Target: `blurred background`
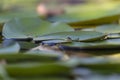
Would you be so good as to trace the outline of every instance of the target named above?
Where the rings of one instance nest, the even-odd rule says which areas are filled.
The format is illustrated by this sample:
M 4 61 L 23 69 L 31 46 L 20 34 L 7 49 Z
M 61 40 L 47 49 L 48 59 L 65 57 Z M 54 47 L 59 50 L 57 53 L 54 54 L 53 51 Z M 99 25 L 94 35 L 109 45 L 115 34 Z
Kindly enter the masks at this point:
M 50 7 L 48 8 L 53 8 L 60 9 L 58 8 L 62 6 L 63 9 L 66 5 L 72 5 L 70 6 L 74 5 L 88 3 L 97 3 L 95 4 L 100 3 L 111 2 L 115 1 L 119 2 L 119 0 L 0 0 L 0 13 L 11 12 L 15 12 L 20 11 L 18 12 L 25 11 L 30 11 L 35 12 L 37 7 L 40 3 L 43 3 L 48 4 L 46 5 Z
M 40 15 L 49 17 L 52 16 L 60 15 L 66 13 L 66 10 L 71 11 L 77 12 L 78 10 L 80 11 L 81 9 L 81 15 L 83 15 L 79 17 L 83 18 L 81 17 L 86 18 L 86 16 L 91 19 L 91 17 L 96 18 L 96 16 L 97 16 L 101 17 L 101 13 L 102 14 L 107 12 L 107 9 L 109 14 L 109 9 L 111 9 L 111 12 L 114 12 L 113 8 L 114 9 L 115 9 L 117 5 L 118 8 L 117 7 L 116 12 L 118 12 L 118 9 L 120 5 L 120 0 L 0 0 L 0 21 L 4 21 L 4 19 L 8 19 L 7 18 L 12 16 L 12 17 L 16 15 L 19 17 L 20 15 L 24 17 L 27 16 L 38 16 Z M 84 69 L 81 69 L 83 70 L 81 71 L 86 73 L 85 76 L 87 75 L 89 77 L 85 79 L 84 80 L 98 80 L 98 77 L 100 77 L 104 78 L 105 76 L 101 75 L 103 76 L 99 76 L 96 74 L 90 75 L 88 74 L 92 74 L 90 72 Z M 113 76 L 107 76 L 111 79 L 108 80 L 115 80 L 120 78 L 120 75 L 113 74 Z M 78 7 L 72 8 L 72 6 L 76 6 L 77 5 L 83 5 Z M 84 79 L 79 78 L 81 79 L 75 79 L 78 80 L 82 80 Z M 84 5 L 89 5 L 87 6 L 82 6 Z M 95 79 L 94 79 L 91 77 L 95 77 Z M 115 77 L 117 79 L 112 79 Z M 100 79 L 103 80 L 107 80 L 105 79 Z M 94 4 L 94 6 L 90 6 L 92 5 Z M 93 13 L 93 11 L 95 12 L 97 13 Z M 80 73 L 83 74 L 84 76 L 84 73 Z M 4 16 L 8 15 L 7 16 L 7 17 Z M 85 12 L 84 10 L 85 8 Z M 78 71 L 77 69 L 76 71 Z M 85 13 L 87 14 L 84 14 Z M 9 15 L 11 16 L 8 16 Z

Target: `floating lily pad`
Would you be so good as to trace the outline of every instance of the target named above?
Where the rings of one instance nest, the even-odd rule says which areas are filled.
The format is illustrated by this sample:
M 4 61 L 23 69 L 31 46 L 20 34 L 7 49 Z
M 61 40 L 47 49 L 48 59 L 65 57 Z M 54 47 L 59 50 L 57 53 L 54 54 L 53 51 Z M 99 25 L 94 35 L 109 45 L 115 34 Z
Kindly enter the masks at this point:
M 107 38 L 112 39 L 116 38 L 120 38 L 120 34 L 118 33 L 111 33 L 113 34 L 109 34 L 108 33 Z
M 71 80 L 69 78 L 65 77 L 38 77 L 34 78 L 35 77 L 31 78 L 17 78 L 14 80 Z
M 117 58 L 104 56 L 102 57 L 96 57 L 82 58 L 73 58 L 66 62 L 66 64 L 70 66 L 74 67 L 78 66 L 77 67 L 79 66 L 80 69 L 81 67 L 84 68 L 82 67 L 90 69 L 94 72 L 97 73 L 95 72 L 105 74 L 117 73 L 120 73 L 120 68 L 119 70 L 120 64 L 119 57 Z
M 117 58 L 118 59 L 107 57 L 108 56 L 104 57 L 106 56 L 101 57 L 103 56 L 98 56 L 94 57 L 90 57 L 88 58 L 89 57 L 85 58 L 72 58 L 68 61 L 64 61 L 67 63 L 65 64 L 73 67 L 80 65 L 93 65 L 98 64 L 99 65 L 100 64 L 101 65 L 105 63 L 109 64 L 112 63 L 118 63 L 119 65 L 119 62 L 113 62 L 112 60 L 118 61 L 117 60 L 119 59 Z
M 60 77 L 64 76 L 68 76 L 70 73 L 70 68 L 61 64 L 55 63 L 22 63 L 20 64 L 10 64 L 5 66 L 6 70 L 11 77 L 39 77 L 54 76 L 62 76 Z
M 102 33 L 93 31 L 70 31 L 68 32 L 60 32 L 46 35 L 35 38 L 34 37 L 34 41 L 38 41 L 49 40 L 53 40 L 60 39 L 66 40 L 70 41 L 68 40 L 82 41 L 93 41 L 103 39 L 106 35 Z
M 3 26 L 7 21 L 9 21 L 14 18 L 18 18 L 31 17 L 38 17 L 39 16 L 36 12 L 30 11 L 26 11 L 28 12 L 24 11 L 20 12 L 19 10 L 18 12 L 12 11 L 8 11 L 10 12 L 6 12 L 2 13 L 1 11 L 0 16 L 0 32 L 2 32 Z
M 89 4 L 77 6 L 73 6 L 67 9 L 69 11 L 66 11 L 66 14 L 55 17 L 53 17 L 47 20 L 54 21 L 52 22 L 57 21 L 58 21 L 67 23 L 72 26 L 74 27 L 75 26 L 79 26 L 84 28 L 85 25 L 95 25 L 106 24 L 114 22 L 118 20 L 119 18 L 120 11 L 119 9 L 119 5 L 118 3 L 112 4 L 114 3 L 110 3 L 106 4 L 103 4 L 99 6 L 95 4 Z
M 22 41 L 18 41 L 19 45 L 20 45 L 22 50 L 28 50 L 37 46 L 39 46 L 39 44 L 34 44 L 36 43 Z
M 16 42 L 11 40 L 5 40 L 1 45 L 0 49 L 0 53 L 18 53 L 20 49 L 20 45 Z
M 38 55 L 37 54 L 40 56 L 50 57 L 55 59 L 59 59 L 57 58 L 61 59 L 59 58 L 63 56 L 64 55 L 58 52 L 48 51 L 41 51 L 37 49 L 33 50 L 30 50 L 26 53 L 25 54 L 31 55 L 29 54 L 33 55 L 32 54 Z
M 0 32 L 2 32 L 3 26 L 4 24 L 14 18 L 18 18 L 31 17 L 38 17 L 38 14 L 35 12 L 27 12 L 23 11 L 22 13 L 20 12 L 10 12 L 4 13 L 0 13 Z
M 82 31 L 95 31 L 94 28 L 84 28 L 82 29 L 80 30 Z
M 102 50 L 107 49 L 111 49 L 109 48 L 114 49 L 112 48 L 116 49 L 114 48 L 119 49 L 120 45 L 120 39 L 107 39 L 109 40 L 105 40 L 94 42 L 86 42 L 88 43 L 82 42 L 74 42 L 66 44 L 62 44 L 62 46 L 59 46 L 63 49 L 68 50 L 72 49 L 73 50 L 85 50 L 94 49 L 92 50 L 99 49 L 104 49 Z
M 21 14 L 21 12 L 10 12 L 4 13 L 0 13 L 0 24 L 3 23 L 4 23 L 14 18 L 18 18 L 29 17 L 37 17 L 39 15 L 35 12 L 28 12 L 30 11 L 26 12 L 24 10 Z
M 58 40 L 51 40 L 41 41 L 43 42 L 39 41 L 35 41 L 36 43 L 41 42 L 41 44 L 54 45 L 62 43 L 68 43 L 73 41 L 68 40 L 64 40 L 60 39 Z
M 116 24 L 107 24 L 109 25 L 104 25 L 96 27 L 94 30 L 100 32 L 109 34 L 112 33 L 120 33 L 120 25 Z
M 32 38 L 36 36 L 44 35 L 57 32 L 68 31 L 73 31 L 73 29 L 67 25 L 63 23 L 54 23 L 52 24 L 46 21 L 44 21 L 36 17 L 34 18 L 16 18 L 9 21 L 4 25 L 3 32 L 3 36 L 8 39 L 10 38 L 17 39 L 25 39 Z
M 39 62 L 54 62 L 60 60 L 60 56 L 61 57 L 59 54 L 53 54 L 52 52 L 38 51 L 39 52 L 35 51 L 29 51 L 31 52 L 23 53 L 6 53 L 2 54 L 1 52 L 0 57 L 0 59 L 4 59 L 9 63 L 23 62 L 31 62 L 29 61 L 34 62 L 36 62 L 34 61 Z
M 9 77 L 3 65 L 0 65 L 0 79 L 3 80 L 9 80 Z

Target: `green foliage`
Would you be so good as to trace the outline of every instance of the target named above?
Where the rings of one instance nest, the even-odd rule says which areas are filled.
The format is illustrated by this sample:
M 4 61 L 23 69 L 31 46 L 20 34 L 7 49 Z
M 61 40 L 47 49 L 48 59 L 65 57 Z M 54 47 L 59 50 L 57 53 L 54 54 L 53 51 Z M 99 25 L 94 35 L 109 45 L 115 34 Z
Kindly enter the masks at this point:
M 69 39 L 75 41 L 93 41 L 102 39 L 107 35 L 99 32 L 91 31 L 70 31 L 68 32 L 60 32 L 46 35 L 38 37 L 39 38 L 34 38 L 35 41 L 40 41 L 47 40 L 51 40 L 54 39 L 52 40 L 59 39 L 68 40 L 69 42 Z
M 119 51 L 120 43 L 120 32 L 119 17 L 120 13 L 119 6 L 119 2 L 112 3 L 107 1 L 102 1 L 105 2 L 98 7 L 98 3 L 87 3 L 83 5 L 72 6 L 68 6 L 65 8 L 66 14 L 61 15 L 52 17 L 45 20 L 41 19 L 38 14 L 34 11 L 36 7 L 30 7 L 32 3 L 36 4 L 37 0 L 30 0 L 31 4 L 25 4 L 30 1 L 26 0 L 24 3 L 24 0 L 12 0 L 11 2 L 9 1 L 0 8 L 0 11 L 5 11 L 0 13 L 0 29 L 1 35 L 0 56 L 0 80 L 67 80 L 72 79 L 71 76 L 74 77 L 78 76 L 74 71 L 74 69 L 79 68 L 85 68 L 89 69 L 96 74 L 96 73 L 105 74 L 120 73 L 120 68 L 119 70 L 120 64 L 119 57 L 120 49 Z M 22 6 L 25 7 L 29 7 L 30 9 L 26 8 L 23 10 L 17 9 L 17 11 L 11 8 L 8 4 L 13 5 L 19 3 L 23 3 Z M 84 29 L 75 30 L 71 27 L 78 26 Z M 91 26 L 93 28 L 87 28 Z M 83 71 L 77 72 L 79 73 Z M 2 0 L 5 1 L 7 0 Z
M 74 6 L 66 8 L 67 10 L 66 14 L 65 14 L 55 17 L 48 19 L 51 21 L 58 21 L 67 23 L 72 26 L 74 27 L 75 26 L 83 26 L 87 25 L 85 26 L 94 25 L 106 24 L 111 23 L 118 20 L 119 18 L 120 11 L 119 8 L 119 3 L 114 3 L 116 4 L 110 3 L 106 3 L 108 4 L 101 4 L 99 7 L 98 4 L 90 4 Z
M 116 24 L 107 24 L 109 25 L 104 25 L 96 27 L 95 30 L 96 31 L 109 34 L 112 33 L 120 33 L 120 25 Z
M 85 50 L 90 49 L 104 49 L 108 48 L 106 49 L 113 48 L 118 48 L 120 45 L 120 39 L 109 39 L 105 40 L 98 41 L 90 42 L 86 42 L 88 43 L 82 42 L 75 42 L 69 43 L 65 45 L 66 44 L 62 44 L 62 46 L 75 47 L 75 48 L 84 49 L 82 50 L 87 49 Z
M 20 50 L 20 46 L 17 42 L 9 40 L 7 40 L 3 42 L 0 47 L 0 53 L 5 53 L 3 54 L 8 53 L 18 53 Z
M 51 33 L 66 31 L 73 31 L 73 29 L 67 25 L 66 24 L 54 23 L 53 24 L 46 21 L 44 21 L 36 17 L 37 18 L 16 18 L 12 20 L 5 23 L 3 30 L 3 36 L 8 39 L 12 38 L 16 38 L 21 39 L 21 38 L 23 39 L 28 38 L 32 38 L 37 36 L 44 35 Z

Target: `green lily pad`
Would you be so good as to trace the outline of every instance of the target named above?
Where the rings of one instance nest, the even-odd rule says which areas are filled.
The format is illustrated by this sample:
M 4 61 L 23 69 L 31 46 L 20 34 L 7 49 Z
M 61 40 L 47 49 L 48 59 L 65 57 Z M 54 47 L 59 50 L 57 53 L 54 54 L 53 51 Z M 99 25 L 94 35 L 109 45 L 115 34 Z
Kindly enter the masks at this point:
M 55 17 L 53 17 L 47 20 L 54 21 L 58 21 L 67 23 L 72 26 L 74 27 L 75 26 L 79 26 L 84 28 L 85 25 L 95 25 L 106 24 L 114 22 L 118 20 L 119 18 L 120 12 L 119 8 L 119 4 L 118 3 L 112 4 L 114 3 L 107 3 L 109 4 L 105 4 L 98 6 L 98 3 L 97 5 L 95 4 L 90 4 L 75 6 L 73 6 L 67 9 L 66 14 Z
M 80 65 L 96 65 L 94 64 L 98 65 L 101 65 L 106 63 L 107 64 L 119 64 L 120 63 L 119 58 L 117 58 L 106 56 L 95 56 L 95 57 L 81 58 L 72 58 L 68 61 L 65 61 L 66 65 L 68 65 L 74 67 Z M 116 61 L 113 61 L 114 60 Z
M 7 60 L 8 63 L 24 62 L 27 62 L 25 61 L 30 62 L 31 61 L 32 62 L 36 62 L 34 61 L 39 62 L 54 62 L 60 60 L 61 55 L 57 54 L 53 54 L 52 52 L 48 52 L 38 51 L 40 52 L 34 51 L 30 51 L 26 53 L 6 53 L 2 54 L 1 52 L 0 57 L 0 59 L 4 59 Z
M 10 12 L 4 13 L 0 13 L 0 24 L 3 23 L 4 23 L 14 18 L 18 18 L 31 17 L 37 17 L 39 15 L 35 12 L 28 12 L 30 11 L 26 12 L 24 10 L 21 14 L 21 12 Z
M 3 80 L 9 80 L 9 77 L 3 65 L 0 65 L 0 79 Z
M 16 18 L 9 21 L 4 25 L 3 32 L 3 36 L 8 39 L 12 38 L 15 39 L 23 39 L 32 38 L 36 36 L 44 35 L 57 32 L 68 31 L 73 31 L 73 29 L 67 25 L 63 23 L 53 23 L 53 24 L 46 21 L 44 21 L 36 17 L 32 17 L 34 18 Z
M 82 29 L 80 30 L 82 31 L 95 31 L 94 28 L 84 28 Z
M 107 38 L 112 39 L 116 38 L 120 38 L 120 34 L 118 33 L 111 33 L 113 34 L 109 34 L 108 33 Z
M 60 39 L 58 40 L 52 40 L 40 41 L 35 41 L 36 43 L 41 42 L 43 44 L 53 45 L 63 43 L 70 43 L 72 41 L 68 40 L 64 40 Z
M 113 49 L 114 48 L 119 49 L 120 45 L 120 39 L 107 39 L 109 40 L 105 40 L 94 42 L 86 42 L 88 43 L 82 42 L 74 42 L 66 44 L 61 44 L 61 47 L 64 49 L 70 50 L 68 49 L 77 50 L 75 49 L 81 50 L 85 50 L 94 49 L 92 50 L 99 49 L 104 49 L 102 50 L 107 49 Z
M 118 49 L 114 49 L 108 50 L 110 49 L 105 49 L 97 50 L 99 49 L 96 49 L 92 50 L 82 50 L 76 51 L 77 53 L 74 55 L 85 54 L 89 56 L 105 56 L 109 55 L 116 54 L 120 53 L 120 50 Z M 73 50 L 73 51 L 75 54 L 75 50 Z M 69 51 L 70 51 L 70 50 L 69 49 Z M 80 56 L 81 58 L 81 55 Z
M 81 67 L 84 68 L 82 67 L 90 69 L 94 72 L 105 74 L 118 73 L 120 73 L 120 68 L 119 70 L 120 64 L 119 56 L 118 58 L 103 56 L 104 57 L 100 56 L 102 57 L 96 57 L 82 58 L 73 58 L 68 61 L 67 61 L 65 65 L 70 65 L 68 66 L 76 67 L 77 66 L 78 68 L 78 65 L 80 69 Z
M 102 33 L 93 31 L 71 31 L 67 32 L 60 32 L 46 35 L 37 37 L 38 38 L 34 38 L 34 41 L 38 41 L 49 40 L 54 40 L 59 39 L 66 40 L 70 41 L 68 40 L 82 41 L 93 41 L 103 39 L 106 35 Z
M 37 78 L 17 78 L 14 80 L 71 80 L 69 78 L 65 77 L 42 77 L 44 78 L 39 77 Z
M 17 42 L 9 40 L 7 40 L 3 42 L 0 47 L 0 53 L 18 53 L 20 50 L 20 46 Z
M 109 25 L 104 25 L 96 27 L 94 30 L 100 32 L 109 34 L 112 33 L 120 33 L 120 25 L 114 24 L 107 24 Z
M 36 43 L 22 41 L 18 41 L 19 45 L 20 45 L 22 50 L 28 50 L 37 46 L 39 46 L 39 44 L 34 44 Z
M 62 76 L 60 77 L 64 76 L 68 76 L 70 73 L 70 68 L 61 64 L 55 63 L 22 63 L 20 64 L 10 64 L 5 66 L 6 70 L 11 77 L 44 77 L 49 76 L 47 77 L 52 76 Z
M 50 51 L 52 52 L 48 51 L 41 51 L 36 49 L 34 50 L 29 50 L 29 51 L 24 54 L 26 54 L 31 55 L 29 54 L 33 55 L 32 54 L 38 55 L 37 54 L 40 56 L 50 57 L 55 59 L 59 59 L 58 58 L 60 59 L 60 57 L 62 57 L 64 55 L 58 52 L 56 52 Z
M 30 11 L 26 11 L 28 12 L 24 11 L 20 12 L 19 10 L 19 12 L 15 12 L 11 11 L 11 12 L 0 13 L 0 31 L 1 33 L 3 28 L 3 24 L 4 24 L 14 18 L 18 18 L 31 17 L 38 17 L 38 14 L 36 12 Z

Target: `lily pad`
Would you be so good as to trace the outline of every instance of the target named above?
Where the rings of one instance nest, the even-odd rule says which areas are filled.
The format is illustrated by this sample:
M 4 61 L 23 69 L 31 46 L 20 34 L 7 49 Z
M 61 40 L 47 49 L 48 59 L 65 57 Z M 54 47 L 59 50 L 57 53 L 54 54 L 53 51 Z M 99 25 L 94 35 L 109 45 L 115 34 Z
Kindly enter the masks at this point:
M 96 27 L 94 30 L 100 32 L 109 34 L 112 33 L 120 33 L 120 25 L 116 24 L 107 24 L 109 25 L 104 25 Z
M 0 49 L 0 53 L 18 53 L 20 50 L 20 46 L 17 42 L 10 40 L 5 40 L 1 45 Z
M 88 50 L 91 49 L 89 50 L 94 49 L 92 50 L 99 49 L 104 49 L 102 50 L 107 49 L 116 49 L 114 48 L 119 49 L 120 45 L 120 39 L 107 39 L 109 40 L 105 40 L 94 42 L 86 42 L 88 43 L 82 42 L 74 42 L 66 44 L 62 44 L 60 47 L 63 49 L 68 50 L 72 49 L 73 50 Z
M 35 78 L 17 78 L 14 80 L 71 80 L 69 78 L 65 77 L 60 77 L 62 78 L 58 77 L 37 77 Z
M 0 65 L 0 79 L 3 80 L 9 80 L 9 77 L 3 65 Z
M 6 70 L 11 77 L 38 77 L 42 76 L 40 77 L 53 76 L 62 76 L 60 77 L 64 76 L 68 76 L 70 73 L 70 68 L 61 64 L 55 63 L 36 63 L 38 64 L 34 63 L 23 63 L 19 64 L 10 64 L 5 66 Z
M 10 12 L 4 13 L 0 13 L 0 25 L 2 23 L 3 24 L 8 21 L 14 18 L 18 18 L 31 17 L 37 17 L 39 15 L 35 12 L 31 11 L 32 12 L 28 11 L 29 12 L 23 11 L 22 13 L 20 12 Z
M 41 44 L 54 45 L 62 43 L 68 43 L 72 41 L 68 40 L 66 40 L 58 39 L 60 40 L 55 39 L 57 40 L 52 40 L 40 41 L 35 41 L 36 43 L 40 43 L 41 41 Z
M 2 32 L 3 27 L 3 23 L 4 24 L 8 21 L 9 21 L 14 18 L 18 18 L 29 17 L 38 17 L 39 15 L 34 11 L 23 10 L 19 11 L 8 11 L 10 10 L 7 11 L 3 12 L 5 11 L 1 12 L 0 13 L 0 26 L 1 24 L 0 28 L 0 32 Z M 6 1 L 5 4 L 3 1 L 2 5 L 4 6 L 4 3 L 6 6 Z M 18 10 L 17 8 L 19 7 L 16 8 L 15 6 L 15 8 Z M 18 6 L 20 4 L 19 2 Z M 11 5 L 10 3 L 9 5 Z M 23 4 L 23 3 L 22 2 L 22 4 Z M 25 8 L 25 7 L 24 6 L 24 8 Z M 31 8 L 31 10 L 32 10 L 32 9 Z
M 36 62 L 34 61 L 39 62 L 54 62 L 60 60 L 60 57 L 62 57 L 58 54 L 53 54 L 52 52 L 38 51 L 40 52 L 34 51 L 29 51 L 31 52 L 23 53 L 6 53 L 2 54 L 1 52 L 0 57 L 0 59 L 4 59 L 9 63 L 23 62 Z
M 13 39 L 25 39 L 32 38 L 36 36 L 44 35 L 57 32 L 67 31 L 71 31 L 75 30 L 73 29 L 67 25 L 63 23 L 53 23 L 53 24 L 46 21 L 44 21 L 36 17 L 32 17 L 34 18 L 16 18 L 9 21 L 4 25 L 3 32 L 3 36 L 8 39 L 12 38 Z
M 109 34 L 108 33 L 107 38 L 112 39 L 116 38 L 120 38 L 120 34 L 118 33 L 111 33 L 113 34 Z
M 82 29 L 80 30 L 82 31 L 95 31 L 94 28 L 84 28 Z
M 119 4 L 118 3 L 112 4 L 114 3 L 109 3 L 105 4 L 98 6 L 98 4 L 88 4 L 76 6 L 73 6 L 67 9 L 66 14 L 55 17 L 53 17 L 47 20 L 53 21 L 51 22 L 58 21 L 68 23 L 70 25 L 74 27 L 75 26 L 79 26 L 84 28 L 85 25 L 95 25 L 106 24 L 114 22 L 118 20 L 119 18 L 120 12 L 119 8 Z
M 82 41 L 93 41 L 102 39 L 107 35 L 99 32 L 91 31 L 70 31 L 68 32 L 60 32 L 46 35 L 37 37 L 38 38 L 34 38 L 34 41 L 38 41 L 49 40 L 54 40 L 59 39 L 66 40 L 70 41 L 68 40 Z
M 77 67 L 76 66 L 78 67 L 79 65 L 79 68 L 84 68 L 82 67 L 90 69 L 94 72 L 97 73 L 95 72 L 105 74 L 117 73 L 120 73 L 120 68 L 119 70 L 120 65 L 119 56 L 118 58 L 103 56 L 104 57 L 100 56 L 102 57 L 97 57 L 83 58 L 73 58 L 66 62 L 67 63 L 65 64 L 73 67 Z
M 40 44 L 34 44 L 36 43 L 22 41 L 18 41 L 19 44 L 22 50 L 28 50 L 35 47 L 39 45 Z

